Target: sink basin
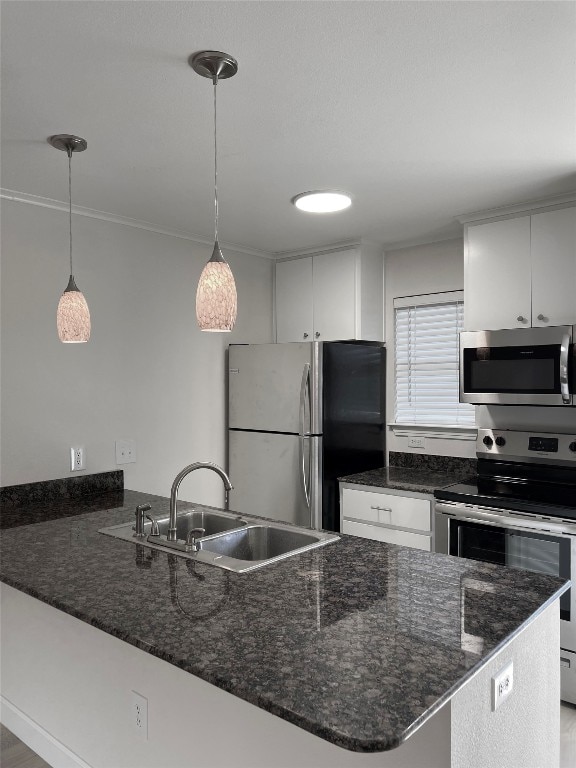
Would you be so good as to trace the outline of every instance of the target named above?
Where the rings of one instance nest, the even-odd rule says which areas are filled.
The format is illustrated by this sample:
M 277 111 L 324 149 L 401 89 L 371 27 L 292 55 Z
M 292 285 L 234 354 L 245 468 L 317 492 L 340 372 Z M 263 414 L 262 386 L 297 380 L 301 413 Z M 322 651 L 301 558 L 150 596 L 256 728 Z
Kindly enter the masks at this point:
M 179 513 L 177 520 L 176 533 L 177 539 L 182 540 L 186 540 L 187 533 L 194 528 L 205 528 L 204 536 L 209 536 L 248 525 L 246 521 L 238 516 L 231 517 L 205 510 L 199 510 L 195 509 L 188 512 L 184 511 Z M 159 531 L 161 536 L 167 536 L 169 525 L 169 517 L 158 521 Z M 148 521 L 145 526 L 146 534 L 150 533 L 151 524 Z
M 203 509 L 191 509 L 188 511 L 184 510 L 179 513 L 177 520 L 177 540 L 185 542 L 188 531 L 194 528 L 205 528 L 204 536 L 210 536 L 234 529 L 238 529 L 247 525 L 247 521 L 235 513 L 228 513 Z M 151 521 L 145 520 L 145 538 L 141 539 L 134 536 L 134 521 L 105 528 L 99 531 L 104 534 L 146 545 L 154 544 L 159 546 L 166 542 L 169 525 L 169 516 L 157 519 L 161 539 L 148 542 L 147 538 L 151 532 Z
M 252 525 L 246 528 L 221 535 L 214 538 L 200 541 L 200 549 L 244 561 L 254 561 L 275 559 L 301 549 L 318 543 L 318 538 L 313 534 L 304 533 L 300 531 L 263 525 Z
M 147 547 L 240 573 L 258 568 L 268 564 L 338 540 L 337 535 L 280 524 L 266 523 L 259 519 L 238 516 L 238 514 L 201 508 L 179 513 L 177 524 L 177 542 L 172 543 L 166 540 L 169 523 L 168 517 L 158 520 L 160 536 L 150 537 L 151 523 L 147 521 L 145 527 L 146 537 L 140 538 L 134 537 L 134 523 L 130 522 L 101 529 L 100 533 L 119 538 Z M 188 530 L 199 527 L 206 529 L 204 536 L 197 540 L 199 551 L 187 551 L 184 543 Z

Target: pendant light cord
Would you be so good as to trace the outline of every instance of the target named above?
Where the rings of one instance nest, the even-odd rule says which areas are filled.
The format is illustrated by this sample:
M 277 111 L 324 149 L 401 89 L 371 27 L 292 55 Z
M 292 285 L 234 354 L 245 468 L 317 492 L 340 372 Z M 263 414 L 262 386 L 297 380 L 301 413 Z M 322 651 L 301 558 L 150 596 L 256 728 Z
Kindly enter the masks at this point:
M 217 183 L 217 102 L 216 93 L 218 78 L 215 74 L 213 78 L 214 92 L 214 183 L 215 205 L 215 242 L 218 242 L 218 217 L 219 213 Z
M 69 165 L 69 235 L 70 257 L 70 275 L 72 276 L 73 272 L 72 267 L 72 191 L 71 172 L 71 168 L 72 150 L 69 146 L 67 152 L 68 153 Z

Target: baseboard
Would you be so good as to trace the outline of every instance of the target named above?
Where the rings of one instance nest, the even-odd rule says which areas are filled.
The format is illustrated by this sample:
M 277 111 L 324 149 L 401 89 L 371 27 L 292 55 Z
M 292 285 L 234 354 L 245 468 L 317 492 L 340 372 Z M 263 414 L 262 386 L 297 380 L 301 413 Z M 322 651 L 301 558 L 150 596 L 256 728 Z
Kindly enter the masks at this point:
M 0 722 L 52 767 L 57 768 L 90 768 L 92 767 L 29 717 L 7 699 L 0 695 Z

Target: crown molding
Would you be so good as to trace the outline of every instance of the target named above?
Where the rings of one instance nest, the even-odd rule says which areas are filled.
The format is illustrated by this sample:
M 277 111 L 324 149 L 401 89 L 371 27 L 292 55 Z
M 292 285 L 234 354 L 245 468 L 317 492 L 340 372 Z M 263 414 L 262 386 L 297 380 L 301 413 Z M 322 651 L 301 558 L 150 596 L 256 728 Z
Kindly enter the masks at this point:
M 193 242 L 194 244 L 213 246 L 214 241 L 185 231 L 166 228 L 144 221 L 84 207 L 73 205 L 72 212 L 77 215 L 115 223 Z M 39 196 L 7 189 L 0 187 L 0 198 L 15 202 L 38 206 L 60 211 L 68 212 L 69 208 L 67 203 Z M 270 253 L 224 241 L 220 241 L 221 247 L 227 250 L 273 260 L 276 256 Z
M 453 235 L 444 235 L 436 238 L 424 237 L 399 242 L 389 245 L 384 245 L 384 254 L 416 247 L 458 241 L 463 242 L 463 233 L 457 233 Z
M 568 205 L 572 203 L 576 204 L 576 191 L 574 191 L 544 198 L 535 199 L 512 205 L 504 206 L 471 213 L 463 214 L 454 218 L 461 224 L 467 224 L 487 219 L 491 219 L 508 216 L 521 213 L 527 213 L 536 210 L 559 206 Z
M 296 259 L 303 256 L 318 255 L 340 251 L 347 248 L 352 248 L 359 247 L 364 242 L 358 239 L 351 241 L 343 241 L 324 246 L 318 246 L 302 249 L 298 249 L 274 252 L 274 258 L 277 260 L 287 260 Z

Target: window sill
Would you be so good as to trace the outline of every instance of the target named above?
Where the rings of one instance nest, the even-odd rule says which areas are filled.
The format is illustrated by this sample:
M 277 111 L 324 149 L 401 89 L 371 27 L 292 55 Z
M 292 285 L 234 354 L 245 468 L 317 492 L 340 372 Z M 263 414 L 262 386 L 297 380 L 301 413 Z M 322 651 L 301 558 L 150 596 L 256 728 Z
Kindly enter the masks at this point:
M 477 427 L 465 426 L 408 424 L 391 423 L 387 426 L 398 436 L 405 436 L 410 437 L 414 436 L 441 439 L 476 440 L 477 434 Z

